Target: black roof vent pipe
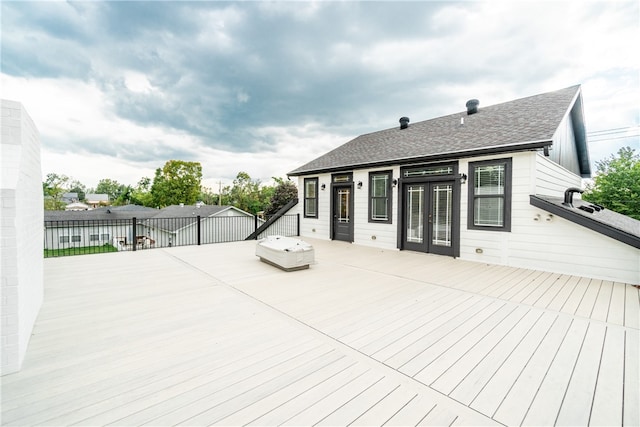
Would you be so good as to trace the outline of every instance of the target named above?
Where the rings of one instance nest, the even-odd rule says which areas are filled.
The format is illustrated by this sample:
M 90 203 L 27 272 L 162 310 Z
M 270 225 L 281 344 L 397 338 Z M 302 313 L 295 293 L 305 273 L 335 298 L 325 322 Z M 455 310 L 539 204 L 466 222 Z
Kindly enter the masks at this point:
M 411 120 L 407 117 L 402 117 L 399 119 L 400 125 L 400 129 L 405 129 L 409 126 L 409 122 Z
M 467 111 L 467 115 L 471 115 L 476 113 L 478 112 L 479 100 L 475 99 L 470 99 L 466 104 Z
M 564 200 L 563 204 L 564 206 L 573 207 L 573 195 L 574 193 L 578 193 L 582 194 L 584 191 L 580 189 L 575 187 L 572 187 L 567 189 L 564 193 Z

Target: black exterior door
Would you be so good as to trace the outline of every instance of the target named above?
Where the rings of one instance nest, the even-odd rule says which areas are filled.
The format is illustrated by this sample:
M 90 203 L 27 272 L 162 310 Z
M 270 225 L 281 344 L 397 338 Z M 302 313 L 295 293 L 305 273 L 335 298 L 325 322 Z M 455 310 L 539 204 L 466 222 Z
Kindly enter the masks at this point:
M 353 187 L 350 183 L 349 185 L 333 185 L 332 204 L 332 212 L 333 216 L 332 229 L 332 239 L 350 242 L 353 242 L 353 202 L 352 191 Z
M 413 250 L 451 256 L 456 256 L 458 217 L 457 206 L 454 197 L 457 193 L 455 189 L 455 181 L 436 181 L 432 182 L 425 182 L 407 183 L 403 185 L 403 205 L 404 211 L 402 231 L 402 245 L 403 249 Z

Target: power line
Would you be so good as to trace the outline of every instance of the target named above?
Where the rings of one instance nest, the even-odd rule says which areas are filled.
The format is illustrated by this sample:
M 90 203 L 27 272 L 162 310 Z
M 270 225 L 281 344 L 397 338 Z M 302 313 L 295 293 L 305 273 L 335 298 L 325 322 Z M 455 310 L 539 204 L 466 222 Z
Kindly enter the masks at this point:
M 589 143 L 600 142 L 616 140 L 621 139 L 636 138 L 640 137 L 640 133 L 639 135 L 630 135 L 618 137 L 605 138 L 592 140 L 593 139 L 589 139 Z
M 611 134 L 615 134 L 624 133 L 631 130 L 635 130 L 640 129 L 640 126 L 627 126 L 629 127 L 607 129 L 589 132 L 587 132 L 588 137 L 589 136 L 603 136 Z

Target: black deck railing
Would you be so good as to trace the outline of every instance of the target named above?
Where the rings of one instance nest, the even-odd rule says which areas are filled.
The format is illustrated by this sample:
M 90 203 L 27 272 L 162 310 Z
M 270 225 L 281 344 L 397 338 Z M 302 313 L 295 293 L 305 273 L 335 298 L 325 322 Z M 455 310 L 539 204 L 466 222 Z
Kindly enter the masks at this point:
M 255 216 L 193 217 L 141 219 L 137 218 L 100 220 L 44 220 L 44 257 L 50 257 L 121 251 L 133 251 L 178 246 L 211 244 L 244 240 L 248 237 L 259 238 L 270 235 L 299 236 L 299 214 L 285 214 L 272 221 L 268 217 L 265 221 Z M 260 226 L 270 221 L 269 226 L 266 230 Z M 254 234 L 259 230 L 259 235 Z

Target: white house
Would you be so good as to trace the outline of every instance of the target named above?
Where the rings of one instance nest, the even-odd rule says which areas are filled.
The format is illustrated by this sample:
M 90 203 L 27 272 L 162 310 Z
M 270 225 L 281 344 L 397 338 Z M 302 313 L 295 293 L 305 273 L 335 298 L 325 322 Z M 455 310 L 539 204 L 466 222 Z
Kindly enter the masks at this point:
M 465 111 L 412 124 L 407 117 L 400 118 L 400 126 L 362 135 L 290 172 L 290 176 L 298 176 L 302 236 L 345 241 L 388 249 L 411 250 L 495 264 L 538 269 L 636 284 L 640 282 L 640 221 L 582 202 L 579 195 L 582 178 L 590 177 L 591 171 L 585 129 L 580 85 L 482 108 L 477 100 L 470 100 Z
M 85 195 L 85 201 L 90 207 L 94 209 L 102 206 L 106 206 L 110 203 L 108 194 L 94 194 L 90 193 Z
M 124 205 L 126 206 L 108 207 L 77 211 L 44 211 L 44 249 L 58 249 L 100 246 L 110 243 L 118 248 L 119 242 L 123 242 L 123 247 L 133 242 L 134 236 L 132 218 L 136 218 L 137 222 L 157 214 L 157 209 L 134 205 Z
M 256 220 L 253 215 L 233 206 L 222 206 L 198 204 L 194 205 L 186 205 L 182 204 L 169 206 L 157 211 L 155 215 L 140 222 L 137 227 L 137 234 L 149 237 L 156 247 L 178 246 L 195 244 L 200 234 L 200 244 L 214 243 L 243 240 L 255 230 Z M 258 219 L 258 226 L 264 221 Z M 196 218 L 200 217 L 199 224 Z

